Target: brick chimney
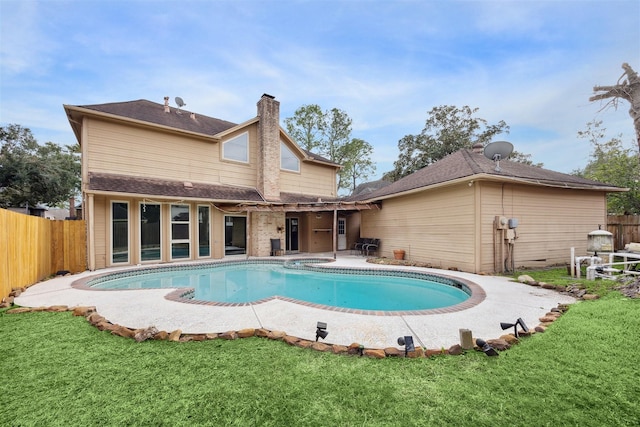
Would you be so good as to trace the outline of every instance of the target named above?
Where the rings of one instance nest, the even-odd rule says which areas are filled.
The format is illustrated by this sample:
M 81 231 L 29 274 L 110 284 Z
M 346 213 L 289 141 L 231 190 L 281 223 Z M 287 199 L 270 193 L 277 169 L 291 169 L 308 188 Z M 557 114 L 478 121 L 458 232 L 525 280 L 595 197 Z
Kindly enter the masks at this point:
M 280 149 L 279 116 L 279 102 L 272 96 L 264 93 L 257 104 L 257 108 L 259 120 L 258 127 L 258 148 L 257 187 L 266 200 L 277 201 L 280 199 L 279 176 L 280 170 Z

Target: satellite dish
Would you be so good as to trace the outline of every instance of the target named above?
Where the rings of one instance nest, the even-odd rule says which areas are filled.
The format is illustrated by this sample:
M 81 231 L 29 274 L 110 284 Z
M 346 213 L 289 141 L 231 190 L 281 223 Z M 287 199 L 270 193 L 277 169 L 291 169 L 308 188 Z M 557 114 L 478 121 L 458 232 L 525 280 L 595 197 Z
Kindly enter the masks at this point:
M 499 162 L 502 159 L 507 159 L 513 151 L 513 146 L 510 142 L 504 141 L 496 141 L 487 145 L 484 149 L 484 156 L 496 162 L 496 171 L 500 171 Z
M 182 107 L 186 105 L 181 97 L 177 97 L 176 96 L 175 101 L 178 106 L 178 107 Z

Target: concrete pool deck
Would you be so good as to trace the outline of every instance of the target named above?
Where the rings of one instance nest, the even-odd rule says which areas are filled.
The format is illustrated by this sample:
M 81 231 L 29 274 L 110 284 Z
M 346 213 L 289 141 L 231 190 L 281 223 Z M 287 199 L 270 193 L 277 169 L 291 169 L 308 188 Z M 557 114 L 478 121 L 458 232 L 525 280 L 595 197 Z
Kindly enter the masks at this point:
M 373 269 L 395 269 L 424 272 L 465 279 L 480 285 L 486 293 L 485 299 L 475 306 L 464 310 L 438 314 L 385 316 L 355 314 L 306 306 L 278 299 L 256 304 L 234 307 L 193 304 L 171 301 L 164 297 L 174 289 L 116 290 L 87 290 L 72 288 L 71 282 L 94 275 L 129 270 L 136 267 L 106 269 L 55 278 L 33 285 L 14 300 L 16 304 L 26 307 L 36 307 L 57 305 L 78 306 L 95 306 L 98 313 L 113 323 L 135 329 L 152 326 L 170 332 L 179 328 L 184 333 L 217 333 L 252 328 L 260 328 L 283 331 L 292 336 L 315 341 L 316 322 L 327 322 L 328 337 L 322 342 L 347 346 L 353 343 L 361 344 L 368 348 L 398 347 L 397 338 L 406 335 L 413 335 L 416 344 L 430 349 L 447 348 L 460 342 L 459 329 L 471 329 L 474 338 L 497 338 L 504 333 L 500 327 L 500 322 L 514 322 L 520 317 L 531 329 L 539 324 L 539 318 L 557 305 L 576 302 L 574 298 L 554 291 L 513 282 L 509 278 L 416 267 L 383 265 L 368 263 L 364 257 L 341 252 L 330 266 Z M 332 258 L 332 254 L 313 254 L 314 258 L 323 257 Z M 304 258 L 303 254 L 278 258 Z M 246 259 L 234 255 L 228 259 Z

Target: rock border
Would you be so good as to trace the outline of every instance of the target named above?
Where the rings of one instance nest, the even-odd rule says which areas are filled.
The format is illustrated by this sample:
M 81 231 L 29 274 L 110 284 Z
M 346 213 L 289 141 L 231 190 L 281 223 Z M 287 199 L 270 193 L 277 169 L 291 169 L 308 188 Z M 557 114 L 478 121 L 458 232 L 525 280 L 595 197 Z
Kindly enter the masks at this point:
M 9 314 L 16 314 L 38 312 L 72 312 L 73 316 L 82 316 L 93 326 L 102 331 L 109 331 L 114 335 L 132 339 L 138 342 L 149 340 L 164 340 L 176 342 L 186 342 L 219 339 L 233 340 L 242 338 L 257 337 L 281 341 L 293 346 L 341 355 L 351 355 L 382 359 L 390 357 L 425 358 L 441 355 L 460 355 L 466 352 L 459 343 L 448 348 L 428 349 L 417 347 L 412 351 L 405 353 L 404 349 L 393 347 L 387 347 L 382 349 L 368 348 L 358 343 L 353 343 L 347 346 L 309 340 L 289 335 L 285 331 L 271 330 L 260 328 L 248 328 L 240 330 L 215 333 L 184 333 L 179 329 L 172 331 L 161 331 L 154 326 L 138 329 L 134 329 L 112 323 L 98 313 L 95 306 L 83 306 L 69 307 L 65 305 L 57 305 L 46 307 L 13 307 L 13 300 L 26 288 L 21 288 L 12 291 L 10 295 L 0 304 L 0 308 L 10 308 L 4 313 Z M 494 339 L 489 339 L 485 342 L 498 351 L 503 351 L 518 343 L 522 337 L 544 332 L 548 326 L 569 309 L 569 304 L 560 304 L 539 319 L 541 323 L 527 332 L 519 332 L 519 338 L 512 334 L 506 334 Z M 475 338 L 473 350 L 482 351 L 482 347 L 477 345 Z

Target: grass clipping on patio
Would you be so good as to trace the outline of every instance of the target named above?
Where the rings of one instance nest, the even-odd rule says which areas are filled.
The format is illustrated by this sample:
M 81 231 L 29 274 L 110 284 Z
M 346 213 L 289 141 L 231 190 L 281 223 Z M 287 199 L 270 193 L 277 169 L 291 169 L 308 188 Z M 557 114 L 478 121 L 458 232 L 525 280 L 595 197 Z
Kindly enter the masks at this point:
M 227 425 L 283 426 L 288 425 L 474 425 L 481 426 L 582 425 L 634 425 L 640 417 L 638 369 L 640 365 L 640 302 L 613 292 L 598 300 L 577 303 L 544 333 L 534 335 L 493 359 L 473 350 L 459 357 L 440 356 L 422 359 L 346 357 L 294 347 L 278 341 L 256 338 L 181 343 L 151 340 L 140 343 L 97 330 L 81 318 L 65 313 L 41 312 L 9 315 L 0 311 L 0 356 L 4 378 L 0 385 L 0 425 Z

